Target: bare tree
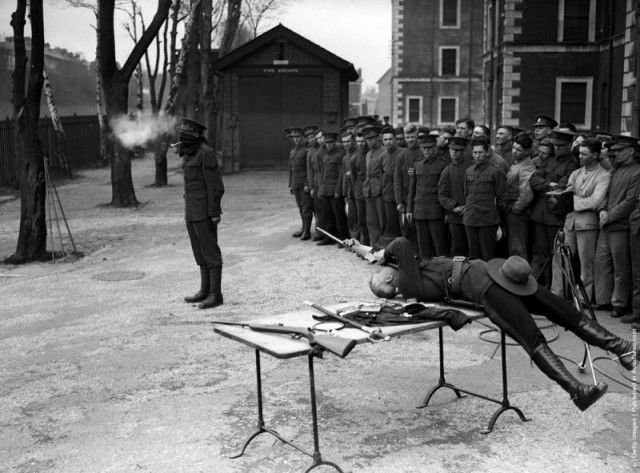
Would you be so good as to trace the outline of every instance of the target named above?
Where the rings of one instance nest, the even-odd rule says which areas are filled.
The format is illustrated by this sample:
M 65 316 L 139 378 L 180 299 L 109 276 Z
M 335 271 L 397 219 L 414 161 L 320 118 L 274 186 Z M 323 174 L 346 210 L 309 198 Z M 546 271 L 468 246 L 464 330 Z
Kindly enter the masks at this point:
M 21 207 L 20 225 L 16 251 L 5 261 L 16 264 L 41 259 L 46 255 L 46 224 L 45 197 L 46 193 L 43 158 L 38 130 L 43 82 L 44 60 L 43 0 L 29 0 L 29 15 L 31 30 L 31 48 L 30 67 L 26 92 L 25 85 L 27 60 L 24 31 L 27 0 L 17 0 L 16 10 L 12 15 L 11 23 L 14 33 L 15 68 L 12 75 L 13 95 L 14 144 L 16 156 L 21 164 L 20 181 Z
M 263 23 L 267 22 L 280 11 L 285 4 L 285 0 L 244 0 L 242 11 L 242 25 L 248 28 L 251 33 L 251 39 L 254 39 L 258 34 Z
M 107 116 L 113 118 L 127 114 L 128 85 L 132 75 L 143 55 L 155 37 L 168 16 L 171 5 L 171 0 L 159 0 L 157 9 L 153 19 L 136 44 L 122 67 L 118 67 L 115 56 L 114 13 L 115 5 L 115 0 L 98 0 L 98 15 L 97 36 L 101 78 L 106 105 Z M 113 147 L 110 161 L 111 163 L 112 205 L 116 207 L 126 207 L 135 206 L 139 203 L 136 198 L 131 175 L 131 153 L 111 136 Z
M 127 13 L 129 17 L 129 23 L 125 23 L 124 27 L 133 42 L 134 46 L 138 41 L 138 18 L 143 22 L 143 32 L 144 30 L 144 22 L 140 8 L 139 8 L 136 0 L 131 0 L 130 6 L 130 10 L 127 9 Z M 137 65 L 133 74 L 136 82 L 136 108 L 139 117 L 142 113 L 144 108 L 144 101 L 142 64 L 140 60 Z M 148 47 L 145 51 L 145 56 L 148 56 Z M 159 38 L 156 35 L 156 40 Z
M 56 141 L 55 146 L 58 163 L 68 177 L 71 177 L 72 173 L 71 169 L 66 158 L 65 144 L 66 139 L 63 125 L 59 116 L 55 102 L 53 88 L 45 69 L 43 72 L 43 86 L 47 104 L 52 123 L 54 130 Z

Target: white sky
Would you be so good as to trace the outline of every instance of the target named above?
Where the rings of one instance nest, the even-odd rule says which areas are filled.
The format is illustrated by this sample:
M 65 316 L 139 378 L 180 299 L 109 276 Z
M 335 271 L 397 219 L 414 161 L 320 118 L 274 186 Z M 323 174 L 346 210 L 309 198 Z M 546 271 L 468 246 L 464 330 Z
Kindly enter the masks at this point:
M 282 13 L 274 24 L 280 23 L 346 60 L 352 62 L 356 69 L 361 68 L 364 82 L 373 86 L 391 65 L 391 0 L 288 0 Z M 53 47 L 61 47 L 76 53 L 80 53 L 88 60 L 93 60 L 95 56 L 95 16 L 90 10 L 70 7 L 65 0 L 44 0 L 45 30 L 45 40 Z M 0 37 L 12 36 L 13 32 L 9 23 L 16 4 L 16 0 L 0 0 Z M 122 63 L 132 48 L 132 44 L 125 30 L 119 25 L 124 23 L 124 17 L 116 26 L 116 44 L 118 61 Z M 146 23 L 150 23 L 157 4 L 157 0 L 138 0 L 143 6 Z M 30 35 L 27 23 L 25 34 Z

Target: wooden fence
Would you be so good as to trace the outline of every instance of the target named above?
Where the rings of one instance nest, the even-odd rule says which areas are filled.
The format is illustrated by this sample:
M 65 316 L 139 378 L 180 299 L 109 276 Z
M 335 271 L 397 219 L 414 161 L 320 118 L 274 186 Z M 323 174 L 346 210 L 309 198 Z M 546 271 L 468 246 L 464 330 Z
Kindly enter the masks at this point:
M 94 115 L 91 116 L 73 116 L 61 118 L 65 133 L 65 151 L 66 159 L 72 170 L 80 168 L 93 167 L 100 165 L 100 140 L 98 118 Z M 13 150 L 13 120 L 0 121 L 0 186 L 18 187 L 18 171 L 19 167 Z M 43 152 L 49 157 L 50 168 L 53 173 L 57 173 L 61 168 L 56 151 L 55 133 L 51 120 L 47 118 L 42 118 L 39 125 L 39 129 Z

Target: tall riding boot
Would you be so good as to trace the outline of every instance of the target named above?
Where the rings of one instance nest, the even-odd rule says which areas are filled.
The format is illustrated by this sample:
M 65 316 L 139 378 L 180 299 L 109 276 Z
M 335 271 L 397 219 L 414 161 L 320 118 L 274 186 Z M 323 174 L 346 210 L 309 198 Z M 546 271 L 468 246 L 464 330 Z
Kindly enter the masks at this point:
M 598 385 L 589 385 L 583 384 L 576 380 L 546 343 L 540 343 L 534 350 L 532 356 L 532 360 L 542 372 L 561 386 L 565 391 L 569 393 L 574 403 L 580 410 L 584 411 L 591 405 L 604 395 L 608 387 L 606 383 L 598 383 Z
M 616 355 L 621 365 L 628 370 L 632 370 L 637 365 L 640 358 L 640 350 L 634 351 L 632 342 L 625 340 L 610 332 L 595 321 L 584 315 L 582 319 L 574 330 L 577 335 L 588 344 L 601 348 Z
M 200 266 L 201 284 L 200 290 L 192 296 L 188 296 L 184 298 L 184 301 L 188 303 L 192 303 L 204 301 L 209 295 L 210 279 L 209 270 L 205 267 Z
M 305 217 L 303 220 L 303 232 L 301 236 L 301 240 L 308 240 L 311 238 L 310 229 L 311 229 L 312 217 Z
M 200 303 L 198 307 L 201 309 L 213 308 L 223 304 L 223 297 L 221 291 L 221 279 L 222 267 L 218 266 L 209 269 L 210 280 L 210 284 L 209 295 L 204 301 Z

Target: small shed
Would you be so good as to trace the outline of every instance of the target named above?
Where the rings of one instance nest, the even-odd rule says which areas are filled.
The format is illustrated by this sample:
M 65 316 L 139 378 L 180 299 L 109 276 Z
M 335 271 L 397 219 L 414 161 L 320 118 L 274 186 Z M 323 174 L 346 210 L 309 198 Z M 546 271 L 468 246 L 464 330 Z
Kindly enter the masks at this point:
M 222 154 L 225 170 L 232 171 L 249 168 L 283 168 L 287 166 L 290 144 L 283 134 L 283 128 L 298 126 L 316 125 L 326 129 L 337 129 L 348 115 L 349 99 L 349 82 L 359 78 L 353 64 L 339 57 L 280 24 L 217 60 L 213 65 L 215 73 L 221 75 L 224 88 Z

